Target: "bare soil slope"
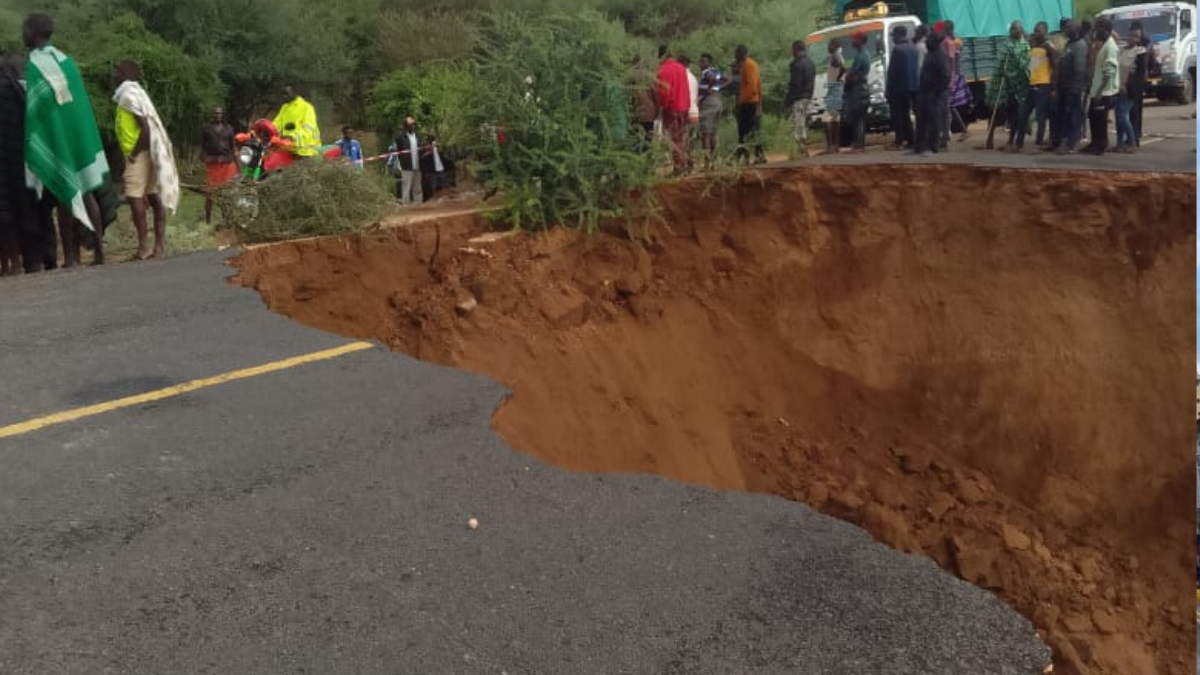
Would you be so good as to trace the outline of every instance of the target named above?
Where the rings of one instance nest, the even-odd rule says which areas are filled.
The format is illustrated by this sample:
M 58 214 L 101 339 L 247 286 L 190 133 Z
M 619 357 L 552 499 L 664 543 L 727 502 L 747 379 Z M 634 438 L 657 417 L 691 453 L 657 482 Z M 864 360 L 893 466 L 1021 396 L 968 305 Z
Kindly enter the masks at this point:
M 495 416 L 495 427 L 514 448 L 579 471 L 651 472 L 713 487 L 774 493 L 859 524 L 898 549 L 923 552 L 967 580 L 993 590 L 1033 620 L 1056 651 L 1057 672 L 1120 675 L 1191 673 L 1194 462 L 1188 408 L 1194 345 L 1195 177 L 1044 172 L 976 168 L 875 166 L 772 171 L 711 194 L 699 181 L 664 188 L 665 222 L 645 244 L 613 232 L 590 237 L 560 231 L 468 245 L 483 225 L 471 216 L 346 239 L 315 240 L 255 249 L 239 258 L 239 283 L 257 288 L 272 309 L 326 330 L 383 341 L 407 354 L 491 375 L 514 391 Z

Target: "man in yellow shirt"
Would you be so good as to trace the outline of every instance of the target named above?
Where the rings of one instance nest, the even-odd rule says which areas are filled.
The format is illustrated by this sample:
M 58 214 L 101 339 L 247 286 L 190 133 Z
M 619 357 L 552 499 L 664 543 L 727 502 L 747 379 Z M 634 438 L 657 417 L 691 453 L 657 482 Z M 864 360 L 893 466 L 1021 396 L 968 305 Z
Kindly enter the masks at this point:
M 736 111 L 739 145 L 736 154 L 737 158 L 748 158 L 747 144 L 753 143 L 756 164 L 762 164 L 766 162 L 763 152 L 760 131 L 762 108 L 762 87 L 759 66 L 748 54 L 746 45 L 737 45 L 735 52 L 735 60 L 740 69 L 740 81 Z
M 118 63 L 113 70 L 113 79 L 117 87 L 113 100 L 116 105 L 116 129 L 119 145 L 125 160 L 124 185 L 125 195 L 131 207 L 139 244 L 137 260 L 164 256 L 168 208 L 173 213 L 178 205 L 180 187 L 171 144 L 164 125 L 148 95 L 140 85 L 141 69 L 136 62 L 126 60 Z M 152 252 L 148 247 L 147 209 L 152 210 L 154 222 L 154 244 Z
M 1035 144 L 1039 148 L 1045 145 L 1045 134 L 1048 117 L 1052 84 L 1053 62 L 1054 53 L 1049 45 L 1047 34 L 1042 30 L 1036 30 L 1031 36 L 1030 65 L 1030 92 L 1027 98 L 1027 108 L 1021 116 L 1021 129 L 1026 126 L 1032 113 L 1037 122 Z M 1022 130 L 1019 137 L 1024 141 L 1024 134 Z
M 321 138 L 314 106 L 296 93 L 292 86 L 284 86 L 283 91 L 284 103 L 273 122 L 282 136 L 292 139 L 295 144 L 295 154 L 299 157 L 310 157 L 318 155 L 321 142 Z

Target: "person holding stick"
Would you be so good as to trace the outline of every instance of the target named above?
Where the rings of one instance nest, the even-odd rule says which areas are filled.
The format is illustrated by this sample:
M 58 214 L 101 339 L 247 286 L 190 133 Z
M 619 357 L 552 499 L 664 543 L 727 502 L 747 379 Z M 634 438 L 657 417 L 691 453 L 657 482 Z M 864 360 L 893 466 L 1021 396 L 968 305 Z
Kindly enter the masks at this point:
M 1025 39 L 1022 21 L 1017 20 L 1010 24 L 1009 39 L 1006 44 L 1004 60 L 1004 71 L 996 104 L 1004 107 L 1006 117 L 1010 126 L 1008 141 L 1001 151 L 1006 152 L 1019 152 L 1024 141 L 1026 120 L 1022 113 L 1026 109 L 1030 83 L 1030 70 L 1031 48 Z

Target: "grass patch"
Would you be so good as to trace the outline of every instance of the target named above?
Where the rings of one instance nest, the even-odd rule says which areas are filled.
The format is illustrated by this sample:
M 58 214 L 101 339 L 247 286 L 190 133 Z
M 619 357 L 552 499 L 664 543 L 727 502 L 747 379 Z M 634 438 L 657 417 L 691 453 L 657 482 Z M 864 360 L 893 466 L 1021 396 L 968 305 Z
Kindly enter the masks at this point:
M 174 215 L 168 214 L 167 237 L 167 251 L 172 254 L 216 249 L 218 245 L 215 227 L 204 223 L 204 197 L 186 190 L 181 193 L 178 209 Z M 106 251 L 114 260 L 120 260 L 137 253 L 137 239 L 128 203 L 123 201 L 117 220 L 108 227 L 105 237 Z M 195 182 L 195 177 L 184 177 L 183 182 Z M 204 182 L 202 175 L 198 181 Z

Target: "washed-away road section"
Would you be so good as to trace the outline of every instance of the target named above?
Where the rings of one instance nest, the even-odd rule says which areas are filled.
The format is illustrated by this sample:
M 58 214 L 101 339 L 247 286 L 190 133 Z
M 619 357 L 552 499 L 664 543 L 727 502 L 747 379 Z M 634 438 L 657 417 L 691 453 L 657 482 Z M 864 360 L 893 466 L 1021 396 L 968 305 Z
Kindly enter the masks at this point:
M 267 311 L 255 293 L 228 285 L 223 255 L 201 255 L 5 280 L 0 287 L 0 671 L 7 674 L 394 673 L 568 673 L 1037 674 L 1050 658 L 1029 623 L 991 595 L 945 574 L 928 560 L 899 554 L 874 542 L 864 532 L 782 499 L 694 488 L 652 477 L 570 474 L 508 449 L 489 429 L 490 416 L 506 392 L 485 378 L 433 365 L 300 326 Z

